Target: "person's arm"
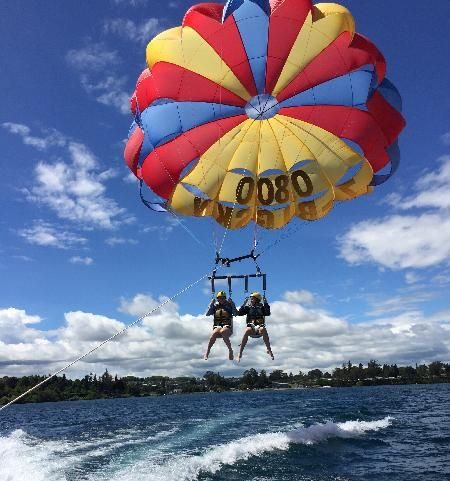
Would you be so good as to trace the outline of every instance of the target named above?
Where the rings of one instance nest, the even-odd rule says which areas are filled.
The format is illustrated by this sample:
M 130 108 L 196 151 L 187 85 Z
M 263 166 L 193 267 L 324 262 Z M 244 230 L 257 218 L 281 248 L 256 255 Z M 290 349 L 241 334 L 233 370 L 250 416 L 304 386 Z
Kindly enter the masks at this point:
M 242 316 L 248 314 L 249 306 L 246 304 L 247 300 L 247 298 L 244 302 L 244 303 L 238 310 L 238 316 Z
M 232 315 L 234 316 L 238 315 L 238 311 L 234 302 L 231 298 L 229 298 L 229 302 L 232 308 Z
M 271 311 L 270 306 L 265 298 L 264 299 L 264 314 L 265 316 L 269 316 L 271 315 Z
M 210 304 L 206 313 L 206 316 L 214 315 L 215 311 L 215 299 L 212 299 L 211 303 Z

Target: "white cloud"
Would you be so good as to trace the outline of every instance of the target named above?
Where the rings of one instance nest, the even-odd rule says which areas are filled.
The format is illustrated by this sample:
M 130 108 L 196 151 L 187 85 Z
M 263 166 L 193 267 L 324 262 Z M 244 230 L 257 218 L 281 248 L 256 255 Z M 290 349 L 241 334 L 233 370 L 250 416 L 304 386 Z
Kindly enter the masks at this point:
M 25 262 L 31 262 L 34 260 L 31 257 L 23 255 L 14 255 L 13 258 L 21 260 Z
M 95 80 L 89 75 L 83 74 L 81 77 L 81 82 L 86 92 L 93 95 L 99 103 L 116 108 L 118 110 L 123 114 L 130 115 L 130 93 L 126 90 L 127 78 L 125 77 L 117 77 L 113 75 L 109 75 L 99 80 Z
M 104 346 L 69 372 L 69 376 L 83 376 L 90 371 L 103 372 L 106 366 L 113 373 L 124 375 L 131 373 L 138 375 L 164 374 L 172 376 L 181 375 L 201 375 L 207 370 L 217 370 L 226 375 L 237 374 L 250 367 L 269 370 L 280 369 L 296 372 L 315 368 L 330 369 L 350 359 L 354 363 L 376 359 L 381 362 L 409 364 L 448 359 L 450 352 L 450 311 L 443 311 L 427 316 L 417 310 L 354 325 L 324 310 L 307 308 L 295 302 L 275 301 L 272 305 L 272 315 L 267 321 L 275 358 L 274 363 L 268 358 L 261 340 L 250 340 L 240 365 L 226 360 L 226 349 L 222 341 L 218 340 L 212 351 L 209 362 L 202 361 L 202 355 L 211 332 L 212 320 L 202 315 L 180 314 L 177 304 L 170 302 L 139 324 L 129 329 L 127 333 Z M 14 318 L 18 328 L 13 339 L 4 340 L 0 336 L 0 375 L 9 375 L 53 371 L 87 351 L 124 328 L 125 323 L 102 315 L 78 311 L 65 313 L 63 326 L 55 331 L 27 331 L 29 322 L 38 322 L 40 318 L 11 308 L 8 319 Z M 129 299 L 121 299 L 120 310 L 137 318 L 156 308 L 166 297 L 157 300 L 148 295 L 140 293 Z M 244 318 L 236 318 L 232 344 L 236 350 L 245 326 Z M 0 319 L 6 319 L 5 311 L 0 311 Z M 3 335 L 8 331 L 1 328 Z
M 160 240 L 167 240 L 172 232 L 173 232 L 175 228 L 181 226 L 183 221 L 175 216 L 170 216 L 168 215 L 164 217 L 164 222 L 162 222 L 158 225 L 150 226 L 146 227 L 141 231 L 144 233 L 157 233 Z
M 168 298 L 164 296 L 160 297 L 158 301 L 146 294 L 138 293 L 131 299 L 121 298 L 119 311 L 135 317 L 141 317 L 152 311 L 162 303 L 166 303 L 164 307 L 164 312 L 176 313 L 178 308 L 177 304 L 171 301 L 168 302 Z
M 131 172 L 129 172 L 123 179 L 124 182 L 130 184 L 134 184 L 138 185 L 138 181 L 139 182 L 136 176 Z
M 94 155 L 85 145 L 78 143 L 73 142 L 69 146 L 69 151 L 71 155 L 74 166 L 79 168 L 83 170 L 91 170 L 97 167 L 97 161 Z
M 28 126 L 21 124 L 9 122 L 5 122 L 1 124 L 3 128 L 9 131 L 10 133 L 22 136 L 23 137 L 27 136 L 30 134 L 31 130 Z
M 437 213 L 414 216 L 394 216 L 362 222 L 354 226 L 339 240 L 340 254 L 346 261 L 352 264 L 374 263 L 392 269 L 424 268 L 450 261 L 450 218 L 446 215 Z
M 410 292 L 405 292 L 405 293 L 390 297 L 386 297 L 386 295 L 379 296 L 379 298 L 371 299 L 372 309 L 367 314 L 371 316 L 378 316 L 396 312 L 401 312 L 406 313 L 412 310 L 416 310 L 418 305 L 422 304 L 435 298 L 436 294 L 434 291 L 428 292 L 424 290 L 415 289 Z
M 446 145 L 450 145 L 450 132 L 447 132 L 441 136 L 441 141 Z
M 450 219 L 449 215 L 450 203 L 450 156 L 444 156 L 439 159 L 440 165 L 437 170 L 424 172 L 414 187 L 414 194 L 402 199 L 399 195 L 391 198 L 391 202 L 395 202 L 396 208 L 401 210 L 426 209 L 420 213 L 410 213 L 402 215 L 392 215 L 381 218 L 369 220 L 353 225 L 347 233 L 338 239 L 341 257 L 353 264 L 373 263 L 391 269 L 415 269 L 448 264 L 450 257 Z
M 111 67 L 122 63 L 121 59 L 117 51 L 113 51 L 107 50 L 105 44 L 99 43 L 92 44 L 80 49 L 74 49 L 69 51 L 66 56 L 66 60 L 71 66 L 77 70 L 82 71 L 94 70 L 95 71 L 103 71 Z
M 119 237 L 111 237 L 107 239 L 106 238 L 105 243 L 108 245 L 112 247 L 119 245 L 126 245 L 124 244 L 137 245 L 138 241 L 134 239 Z
M 90 257 L 86 257 L 74 256 L 69 259 L 69 262 L 75 264 L 80 264 L 88 266 L 89 265 L 93 264 L 94 260 Z
M 42 221 L 36 221 L 32 227 L 23 229 L 18 231 L 19 236 L 25 239 L 28 243 L 45 247 L 53 247 L 61 249 L 68 249 L 75 246 L 83 245 L 87 243 L 87 239 L 68 231 L 60 229 Z
M 450 273 L 448 272 L 443 272 L 436 275 L 432 278 L 432 282 L 433 282 L 439 285 L 445 285 L 450 284 Z
M 24 144 L 35 148 L 41 151 L 45 151 L 51 147 L 62 147 L 66 146 L 69 139 L 55 129 L 41 129 L 41 136 L 31 135 L 31 128 L 23 124 L 8 122 L 4 122 L 0 126 L 12 134 L 17 135 L 21 138 Z
M 159 19 L 155 18 L 150 18 L 147 20 L 138 24 L 129 19 L 120 18 L 104 21 L 104 29 L 105 33 L 112 33 L 120 36 L 123 38 L 144 44 L 149 42 L 154 36 L 162 31 L 164 27 Z
M 149 0 L 114 0 L 114 3 L 118 5 L 123 5 L 127 6 L 138 7 L 147 5 L 147 4 Z
M 94 43 L 83 48 L 69 51 L 66 57 L 68 64 L 77 71 L 80 76 L 80 81 L 82 86 L 87 93 L 95 98 L 101 104 L 113 107 L 123 114 L 130 114 L 130 108 L 129 103 L 131 87 L 127 89 L 127 77 L 117 74 L 117 68 L 123 62 L 117 51 L 108 50 L 103 43 Z
M 406 284 L 410 285 L 418 283 L 421 279 L 422 278 L 415 273 L 413 272 L 406 272 L 405 275 L 405 280 Z
M 450 206 L 450 197 L 449 193 L 450 187 L 450 155 L 439 157 L 438 161 L 442 164 L 437 171 L 430 171 L 423 174 L 416 183 L 416 194 L 401 201 L 398 205 L 399 208 L 404 210 L 414 208 L 448 209 Z
M 306 290 L 300 290 L 296 291 L 289 291 L 285 292 L 282 299 L 288 302 L 291 302 L 303 304 L 310 304 L 314 303 L 314 295 L 310 292 Z
M 6 309 L 0 309 L 0 343 L 11 344 L 18 344 L 26 342 L 34 342 L 44 338 L 44 335 L 37 330 L 27 327 L 31 324 L 36 324 L 41 322 L 41 317 L 34 315 L 29 315 L 23 310 L 12 308 L 8 308 Z
M 112 179 L 112 178 L 116 178 L 119 174 L 117 170 L 118 169 L 110 168 L 102 172 L 98 175 L 98 179 L 102 181 L 106 181 Z
M 69 142 L 68 149 L 69 162 L 58 161 L 53 163 L 40 162 L 34 170 L 35 177 L 32 189 L 25 191 L 26 197 L 29 201 L 43 205 L 51 209 L 59 218 L 76 222 L 86 227 L 95 227 L 105 229 L 112 229 L 128 221 L 125 217 L 125 209 L 119 207 L 116 202 L 105 195 L 106 188 L 103 182 L 110 177 L 109 171 L 101 172 L 96 157 L 85 145 L 74 142 Z
M 118 321 L 104 316 L 78 311 L 74 312 L 65 313 L 66 324 L 59 332 L 59 337 L 61 340 L 78 342 L 101 342 L 123 329 L 125 325 Z

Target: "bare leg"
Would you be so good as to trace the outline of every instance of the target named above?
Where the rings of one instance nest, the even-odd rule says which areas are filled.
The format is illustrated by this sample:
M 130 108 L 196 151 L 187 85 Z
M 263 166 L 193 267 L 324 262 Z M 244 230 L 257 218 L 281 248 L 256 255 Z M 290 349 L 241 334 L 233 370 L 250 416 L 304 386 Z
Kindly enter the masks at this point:
M 209 341 L 206 352 L 204 356 L 204 360 L 207 360 L 209 356 L 210 352 L 210 351 L 216 340 L 220 335 L 221 328 L 216 328 L 213 332 L 209 340 Z
M 271 349 L 270 341 L 267 330 L 263 327 L 261 328 L 260 329 L 260 333 L 262 334 L 265 345 L 267 349 L 267 353 L 268 353 L 272 360 L 274 360 L 274 356 Z
M 229 360 L 233 360 L 234 355 L 230 340 L 231 332 L 229 328 L 226 327 L 221 329 L 221 332 L 222 338 L 228 349 L 229 353 Z
M 241 343 L 239 353 L 236 359 L 237 362 L 239 363 L 242 357 L 243 352 L 247 343 L 249 335 L 253 332 L 252 328 L 248 327 L 247 328 L 244 333 Z

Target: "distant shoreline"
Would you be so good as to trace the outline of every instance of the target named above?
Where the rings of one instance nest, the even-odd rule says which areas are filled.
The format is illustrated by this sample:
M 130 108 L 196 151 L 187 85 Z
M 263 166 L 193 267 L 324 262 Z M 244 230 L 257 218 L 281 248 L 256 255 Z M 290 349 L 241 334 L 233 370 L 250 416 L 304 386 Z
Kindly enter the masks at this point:
M 445 381 L 422 383 L 407 383 L 385 384 L 360 384 L 336 386 L 327 385 L 321 386 L 311 386 L 305 387 L 299 386 L 270 388 L 250 389 L 215 390 L 186 392 L 171 392 L 159 394 L 154 393 L 138 395 L 119 395 L 119 396 L 76 398 L 52 400 L 22 400 L 15 404 L 36 404 L 45 403 L 68 402 L 90 401 L 103 400 L 123 399 L 158 398 L 165 396 L 176 396 L 185 395 L 208 394 L 236 393 L 265 392 L 272 392 L 306 390 L 334 388 L 339 389 L 343 388 L 393 386 L 429 385 L 450 384 L 450 380 L 445 380 Z M 0 407 L 4 405 L 0 403 Z
M 158 394 L 126 395 L 103 397 L 76 398 L 52 400 L 22 400 L 15 404 L 34 404 L 47 403 L 68 402 L 91 401 L 102 400 L 125 399 L 154 398 L 159 398 L 165 396 L 196 395 L 197 394 L 210 394 L 264 392 L 272 392 L 306 390 L 334 388 L 338 389 L 347 388 L 394 386 L 430 385 L 450 384 L 449 380 L 445 381 L 422 383 L 407 383 L 385 384 L 370 384 L 362 385 L 332 386 L 328 385 L 322 386 L 317 386 L 299 387 L 299 386 L 283 388 L 240 389 L 226 390 L 218 390 L 186 392 L 173 392 Z M 4 405 L 0 403 L 0 407 Z
M 277 390 L 360 387 L 394 385 L 411 385 L 446 384 L 450 383 L 450 365 L 437 361 L 428 365 L 399 367 L 385 364 L 382 366 L 375 361 L 370 361 L 366 369 L 361 364 L 354 366 L 349 362 L 333 370 L 333 374 L 325 373 L 317 369 L 310 371 L 306 374 L 300 372 L 296 375 L 286 373 L 280 370 L 276 370 L 268 374 L 263 370 L 259 372 L 254 369 L 249 369 L 239 378 L 227 378 L 211 371 L 207 371 L 202 378 L 190 377 L 171 378 L 164 376 L 153 376 L 145 378 L 130 376 L 123 377 L 111 376 L 107 369 L 100 377 L 90 374 L 81 379 L 69 380 L 66 376 L 49 378 L 44 376 L 4 377 L 0 378 L 0 406 L 4 406 L 46 379 L 49 381 L 16 403 L 30 403 L 108 399 L 119 399 L 183 394 L 260 391 Z

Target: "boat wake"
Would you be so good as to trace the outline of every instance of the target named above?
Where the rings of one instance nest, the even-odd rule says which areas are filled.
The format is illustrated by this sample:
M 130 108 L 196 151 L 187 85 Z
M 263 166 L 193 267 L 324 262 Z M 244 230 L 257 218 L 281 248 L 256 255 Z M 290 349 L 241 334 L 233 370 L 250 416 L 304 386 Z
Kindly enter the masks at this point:
M 388 417 L 375 421 L 348 421 L 341 423 L 330 422 L 303 427 L 285 432 L 273 432 L 248 436 L 226 443 L 213 446 L 200 452 L 191 451 L 167 453 L 167 449 L 155 449 L 152 440 L 147 439 L 146 450 L 141 443 L 139 453 L 128 460 L 120 451 L 112 452 L 108 463 L 102 469 L 84 473 L 82 467 L 92 454 L 92 446 L 82 450 L 80 444 L 72 445 L 68 440 L 63 443 L 53 442 L 42 442 L 29 436 L 21 430 L 17 430 L 7 437 L 0 437 L 0 458 L 2 462 L 0 473 L 0 481 L 22 481 L 27 478 L 36 481 L 65 481 L 67 472 L 76 470 L 82 475 L 82 479 L 93 481 L 196 481 L 202 473 L 215 473 L 225 466 L 230 465 L 277 450 L 288 450 L 292 444 L 314 445 L 332 438 L 355 438 L 369 432 L 377 431 L 389 427 L 393 418 Z

